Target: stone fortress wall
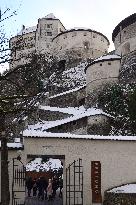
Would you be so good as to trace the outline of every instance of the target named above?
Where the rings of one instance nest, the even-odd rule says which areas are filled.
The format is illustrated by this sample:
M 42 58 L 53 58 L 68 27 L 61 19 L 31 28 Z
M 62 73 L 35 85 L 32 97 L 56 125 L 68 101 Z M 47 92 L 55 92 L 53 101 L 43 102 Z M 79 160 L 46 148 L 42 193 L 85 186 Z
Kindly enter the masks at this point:
M 12 62 L 11 60 L 10 67 L 16 67 L 18 65 L 22 65 L 29 62 L 33 53 L 35 53 L 35 41 L 36 43 L 35 35 L 35 31 L 27 33 L 20 35 L 19 35 L 10 39 L 11 56 Z
M 13 67 L 27 63 L 30 59 L 29 57 L 34 53 L 32 52 L 43 53 L 49 52 L 56 56 L 61 60 L 66 60 L 71 58 L 76 59 L 96 58 L 108 52 L 109 42 L 106 36 L 99 32 L 90 29 L 86 29 L 78 28 L 79 29 L 66 30 L 60 20 L 56 18 L 53 14 L 50 14 L 45 17 L 38 20 L 38 24 L 36 26 L 28 28 L 23 27 L 20 33 L 16 36 L 10 39 L 10 45 L 12 56 L 13 63 L 12 64 Z

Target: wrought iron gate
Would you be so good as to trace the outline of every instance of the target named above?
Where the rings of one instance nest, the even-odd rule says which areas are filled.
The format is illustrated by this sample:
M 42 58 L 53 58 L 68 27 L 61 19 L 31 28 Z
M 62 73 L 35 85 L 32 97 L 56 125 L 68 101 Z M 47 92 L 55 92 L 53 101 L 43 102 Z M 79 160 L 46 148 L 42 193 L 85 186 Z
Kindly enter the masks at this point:
M 77 161 L 73 160 L 75 161 L 67 167 L 69 168 L 66 168 L 66 205 L 83 205 L 83 172 L 82 159 L 78 159 Z
M 21 161 L 17 158 L 13 158 L 13 171 L 12 188 L 12 205 L 23 205 L 25 200 L 25 186 L 26 174 L 26 170 L 24 166 Z

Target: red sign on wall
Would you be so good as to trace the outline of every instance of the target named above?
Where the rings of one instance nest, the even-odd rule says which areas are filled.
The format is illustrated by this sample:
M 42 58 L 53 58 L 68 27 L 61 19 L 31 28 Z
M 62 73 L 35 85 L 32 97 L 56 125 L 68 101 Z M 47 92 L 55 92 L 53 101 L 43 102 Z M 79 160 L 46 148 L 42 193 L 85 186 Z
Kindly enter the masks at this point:
M 101 165 L 100 161 L 92 161 L 91 164 L 91 180 L 92 196 L 92 203 L 100 203 L 102 202 L 101 191 Z

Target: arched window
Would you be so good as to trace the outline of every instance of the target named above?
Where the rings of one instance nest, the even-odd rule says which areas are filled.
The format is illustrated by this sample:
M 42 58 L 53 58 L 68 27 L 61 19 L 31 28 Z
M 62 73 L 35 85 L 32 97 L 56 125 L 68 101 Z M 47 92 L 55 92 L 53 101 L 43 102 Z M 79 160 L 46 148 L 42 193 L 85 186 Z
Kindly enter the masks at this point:
M 87 50 L 89 49 L 90 45 L 91 44 L 87 41 L 83 43 L 84 45 L 84 49 Z

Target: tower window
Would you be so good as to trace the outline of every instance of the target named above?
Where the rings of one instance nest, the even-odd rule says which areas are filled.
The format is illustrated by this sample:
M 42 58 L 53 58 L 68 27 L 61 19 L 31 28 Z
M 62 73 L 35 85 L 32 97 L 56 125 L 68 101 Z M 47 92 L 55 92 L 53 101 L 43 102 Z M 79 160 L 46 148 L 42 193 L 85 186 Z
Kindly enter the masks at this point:
M 73 32 L 72 35 L 72 37 L 76 36 L 76 32 Z
M 102 63 L 99 65 L 102 66 Z
M 84 49 L 88 50 L 90 45 L 91 44 L 87 41 L 85 42 L 84 43 Z
M 52 24 L 47 24 L 47 28 L 52 28 Z
M 108 65 L 111 65 L 111 62 L 108 62 Z
M 97 36 L 94 32 L 93 37 L 94 38 L 98 37 Z
M 47 36 L 52 36 L 52 32 L 47 32 Z

